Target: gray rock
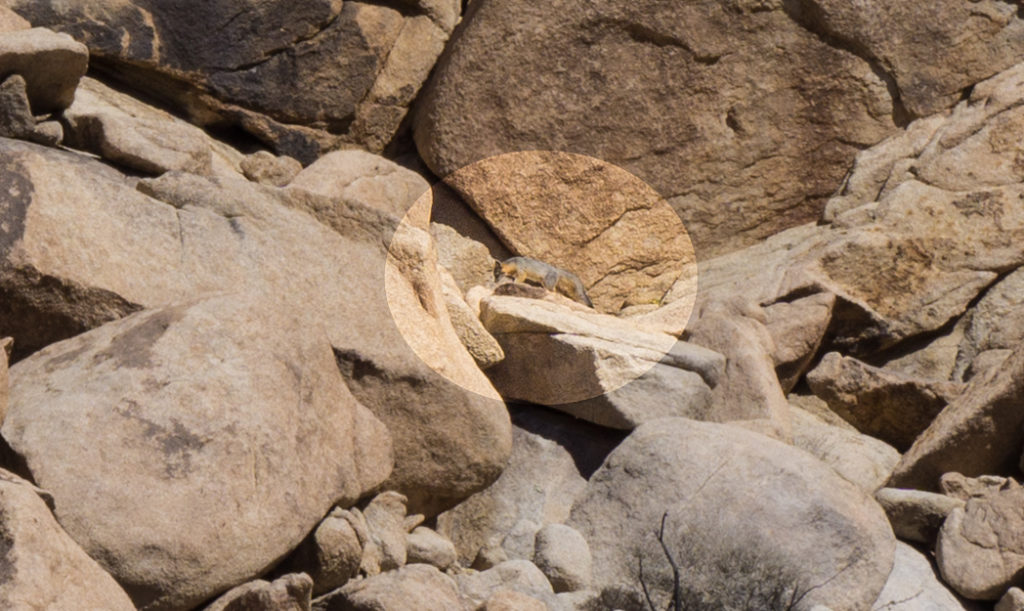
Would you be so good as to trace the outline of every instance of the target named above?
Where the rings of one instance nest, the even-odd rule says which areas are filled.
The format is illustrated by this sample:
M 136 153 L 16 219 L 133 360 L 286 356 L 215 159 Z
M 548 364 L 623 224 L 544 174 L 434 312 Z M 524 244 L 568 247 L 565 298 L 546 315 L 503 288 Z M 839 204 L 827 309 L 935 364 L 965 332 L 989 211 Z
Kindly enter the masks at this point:
M 895 541 L 882 509 L 870 498 L 819 461 L 799 449 L 737 427 L 679 419 L 664 419 L 638 427 L 608 458 L 590 480 L 585 494 L 577 501 L 568 524 L 581 532 L 589 543 L 594 563 L 594 579 L 605 595 L 632 601 L 626 608 L 642 608 L 641 575 L 657 607 L 665 606 L 673 584 L 669 563 L 656 537 L 664 518 L 663 540 L 681 569 L 682 605 L 700 604 L 726 608 L 765 608 L 794 596 L 802 596 L 801 609 L 821 603 L 838 608 L 866 608 L 877 598 L 891 570 Z
M 369 534 L 380 551 L 379 565 L 373 573 L 393 570 L 405 565 L 407 560 L 406 539 L 407 534 L 404 524 L 407 498 L 395 491 L 386 491 L 374 497 L 361 512 L 365 518 Z
M 831 316 L 836 296 L 829 293 L 819 293 L 790 301 L 782 301 L 774 303 L 764 308 L 765 324 L 774 346 L 772 356 L 779 381 L 783 391 L 788 393 L 803 375 L 812 358 L 816 355 L 831 320 Z
M 562 524 L 547 524 L 537 532 L 533 562 L 548 579 L 556 593 L 584 590 L 590 586 L 592 581 L 592 559 L 586 541 L 578 531 Z
M 1024 591 L 1016 587 L 1011 587 L 996 604 L 994 611 L 1024 611 Z
M 318 525 L 311 535 L 302 542 L 285 563 L 284 568 L 290 571 L 307 573 L 313 579 L 312 594 L 318 595 L 340 587 L 358 575 L 363 555 L 362 541 L 347 515 L 349 512 L 337 507 Z M 364 539 L 369 537 L 364 532 Z
M 5 569 L 0 580 L 0 606 L 6 609 L 101 609 L 115 611 L 136 609 L 129 597 L 113 578 L 80 548 L 56 522 L 47 505 L 31 484 L 7 472 L 0 472 L 0 536 L 3 540 Z
M 955 369 L 953 375 L 962 379 L 975 376 L 982 370 L 989 369 L 985 364 L 977 361 L 984 358 L 983 354 L 990 351 L 999 350 L 1003 351 L 1015 349 L 1024 339 L 1024 313 L 1022 294 L 1024 294 L 1024 270 L 1018 270 L 1008 275 L 995 285 L 991 287 L 966 316 L 966 327 L 957 353 Z
M 203 611 L 310 611 L 313 582 L 308 575 L 300 573 L 285 575 L 271 582 L 257 580 L 235 587 L 224 594 L 207 607 Z
M 446 224 L 431 222 L 431 233 L 437 245 L 439 263 L 450 272 L 463 295 L 476 285 L 485 286 L 493 281 L 493 271 L 495 262 L 486 246 L 482 243 L 462 235 Z
M 875 492 L 875 498 L 886 512 L 895 535 L 901 539 L 921 543 L 932 546 L 935 542 L 940 528 L 951 511 L 964 506 L 964 500 L 945 495 L 916 490 L 884 488 Z
M 11 367 L 11 404 L 1 432 L 14 450 L 24 457 L 35 480 L 54 495 L 57 519 L 73 538 L 119 580 L 139 608 L 156 610 L 189 607 L 267 570 L 297 545 L 334 503 L 351 504 L 389 476 L 392 462 L 388 430 L 347 390 L 325 336 L 268 295 L 228 294 L 188 304 L 144 311 L 50 346 Z
M 976 477 L 969 477 L 957 472 L 947 472 L 940 477 L 939 486 L 943 494 L 962 501 L 966 501 L 972 498 L 981 498 L 1003 490 L 1008 490 L 1020 487 L 1020 484 L 1011 478 L 992 475 L 983 475 Z
M 870 494 L 886 483 L 900 458 L 898 451 L 890 445 L 873 437 L 832 425 L 791 404 L 791 414 L 793 429 L 793 445 L 813 455 L 836 471 L 843 478 Z
M 35 130 L 36 122 L 30 107 L 26 91 L 26 81 L 21 75 L 13 74 L 6 78 L 0 85 L 0 136 L 23 139 L 29 139 Z

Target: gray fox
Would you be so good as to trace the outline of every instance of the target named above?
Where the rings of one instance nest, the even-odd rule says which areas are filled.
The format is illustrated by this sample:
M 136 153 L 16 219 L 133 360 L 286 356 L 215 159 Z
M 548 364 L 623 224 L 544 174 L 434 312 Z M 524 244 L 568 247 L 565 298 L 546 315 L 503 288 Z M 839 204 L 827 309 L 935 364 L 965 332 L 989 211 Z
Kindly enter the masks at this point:
M 502 276 L 513 278 L 515 282 L 522 282 L 527 280 L 540 285 L 550 291 L 555 291 L 587 306 L 593 308 L 593 304 L 588 296 L 580 279 L 575 274 L 541 261 L 526 257 L 513 257 L 495 264 L 494 271 L 494 277 L 497 282 Z

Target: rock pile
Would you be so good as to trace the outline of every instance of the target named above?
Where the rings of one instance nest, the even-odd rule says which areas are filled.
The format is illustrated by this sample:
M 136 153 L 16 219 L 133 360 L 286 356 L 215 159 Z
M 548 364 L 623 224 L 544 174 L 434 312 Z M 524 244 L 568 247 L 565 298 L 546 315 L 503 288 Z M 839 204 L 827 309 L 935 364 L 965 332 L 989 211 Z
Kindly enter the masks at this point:
M 0 9 L 0 349 L 0 608 L 307 611 L 700 609 L 891 610 L 1023 609 L 1024 331 L 1024 64 L 1019 61 L 1024 19 L 1006 2 L 774 2 L 615 3 L 561 0 L 531 7 L 505 0 L 298 3 L 13 0 Z M 494 263 L 513 254 L 534 257 L 580 276 L 595 309 L 531 283 L 496 282 Z

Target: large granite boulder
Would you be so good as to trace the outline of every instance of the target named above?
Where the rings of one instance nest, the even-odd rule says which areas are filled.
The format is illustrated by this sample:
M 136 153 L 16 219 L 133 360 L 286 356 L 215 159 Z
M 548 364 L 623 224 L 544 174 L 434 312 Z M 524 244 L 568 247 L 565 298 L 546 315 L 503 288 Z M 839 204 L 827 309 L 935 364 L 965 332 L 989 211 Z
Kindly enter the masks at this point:
M 269 296 L 228 295 L 191 303 L 143 311 L 43 349 L 12 367 L 11 408 L 1 433 L 25 460 L 35 480 L 53 494 L 57 518 L 74 539 L 120 581 L 140 609 L 184 609 L 265 572 L 290 551 L 335 503 L 350 505 L 389 476 L 393 463 L 388 429 L 347 390 L 324 332 Z

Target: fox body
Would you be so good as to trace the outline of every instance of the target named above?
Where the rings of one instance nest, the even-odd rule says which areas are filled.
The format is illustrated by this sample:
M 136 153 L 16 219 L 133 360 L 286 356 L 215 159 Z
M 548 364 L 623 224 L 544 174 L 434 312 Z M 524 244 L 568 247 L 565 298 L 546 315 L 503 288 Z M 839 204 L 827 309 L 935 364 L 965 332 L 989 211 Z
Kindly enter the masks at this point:
M 526 257 L 513 257 L 495 264 L 494 272 L 495 280 L 499 279 L 503 276 L 513 278 L 515 282 L 529 281 L 540 285 L 550 291 L 554 291 L 592 308 L 594 307 L 584 288 L 582 281 L 575 274 L 546 263 Z

